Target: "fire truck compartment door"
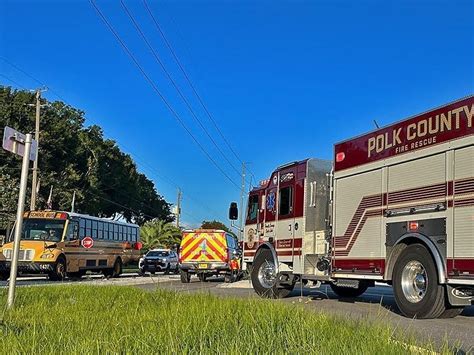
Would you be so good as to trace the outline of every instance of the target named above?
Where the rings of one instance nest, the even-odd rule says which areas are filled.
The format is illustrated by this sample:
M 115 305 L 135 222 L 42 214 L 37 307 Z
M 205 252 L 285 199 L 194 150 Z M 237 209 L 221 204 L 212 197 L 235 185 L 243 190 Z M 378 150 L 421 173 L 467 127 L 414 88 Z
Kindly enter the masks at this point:
M 454 169 L 454 198 L 453 239 L 454 268 L 462 275 L 474 275 L 474 205 L 472 201 L 474 181 L 474 147 L 470 146 L 456 150 L 454 156 L 455 156 Z

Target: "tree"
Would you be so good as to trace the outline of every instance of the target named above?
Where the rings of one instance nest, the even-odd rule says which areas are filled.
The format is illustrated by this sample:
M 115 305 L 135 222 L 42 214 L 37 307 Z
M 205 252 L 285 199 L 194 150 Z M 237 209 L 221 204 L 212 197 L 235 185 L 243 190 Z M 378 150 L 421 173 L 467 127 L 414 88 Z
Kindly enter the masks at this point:
M 145 223 L 141 228 L 141 240 L 143 244 L 145 249 L 149 250 L 157 247 L 172 248 L 181 241 L 181 230 L 175 226 L 171 223 L 163 220 L 153 220 Z
M 103 217 L 122 217 L 129 221 L 142 224 L 149 220 L 158 219 L 168 222 L 174 221 L 169 205 L 157 192 L 154 183 L 138 171 L 136 164 L 130 156 L 121 151 L 117 144 L 112 140 L 104 138 L 102 129 L 96 125 L 85 127 L 84 112 L 59 101 L 52 102 L 42 99 L 42 104 L 50 103 L 42 110 L 39 155 L 39 170 L 40 186 L 37 201 L 37 209 L 45 208 L 51 187 L 53 187 L 53 209 L 69 211 L 74 192 L 76 193 L 75 208 L 77 212 Z M 0 86 L 0 135 L 3 135 L 3 126 L 9 126 L 23 132 L 34 132 L 35 111 L 27 105 L 35 101 L 34 93 L 4 87 Z M 0 211 L 14 214 L 17 202 L 21 160 L 13 154 L 0 150 L 0 182 L 3 188 L 0 192 Z M 31 188 L 30 181 L 27 202 L 28 207 Z
M 219 221 L 215 220 L 212 221 L 203 221 L 201 225 L 201 228 L 204 229 L 216 229 L 223 230 L 235 236 L 237 235 L 223 223 Z

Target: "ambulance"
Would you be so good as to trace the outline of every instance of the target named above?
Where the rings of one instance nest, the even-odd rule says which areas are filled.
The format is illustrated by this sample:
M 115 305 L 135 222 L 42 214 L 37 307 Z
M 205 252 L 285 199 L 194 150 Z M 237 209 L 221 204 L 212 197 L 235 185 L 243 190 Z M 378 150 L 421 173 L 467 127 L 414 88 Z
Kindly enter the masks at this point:
M 335 144 L 333 162 L 313 158 L 282 165 L 257 187 L 249 193 L 243 241 L 243 264 L 249 269 L 254 290 L 261 296 L 279 298 L 290 294 L 296 282 L 319 284 L 327 283 L 338 296 L 345 297 L 358 297 L 377 282 L 392 284 L 396 302 L 401 312 L 411 318 L 444 318 L 457 316 L 467 306 L 474 304 L 474 96 L 469 96 L 360 136 Z M 228 214 L 234 218 L 236 213 L 234 204 Z
M 213 275 L 224 275 L 225 282 L 232 282 L 236 280 L 240 273 L 240 264 L 241 252 L 236 236 L 222 230 L 206 229 L 184 230 L 179 251 L 179 263 L 181 282 L 185 283 L 189 283 L 192 275 L 196 275 L 200 281 L 206 281 L 206 278 Z

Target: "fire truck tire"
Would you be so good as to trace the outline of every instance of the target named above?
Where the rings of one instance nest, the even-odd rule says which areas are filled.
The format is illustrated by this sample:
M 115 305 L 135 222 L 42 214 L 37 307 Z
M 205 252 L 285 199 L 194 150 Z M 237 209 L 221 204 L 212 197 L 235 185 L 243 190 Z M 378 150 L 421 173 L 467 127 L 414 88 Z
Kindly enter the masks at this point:
M 251 279 L 253 287 L 256 293 L 262 297 L 271 298 L 286 298 L 292 291 L 295 285 L 286 286 L 285 288 L 279 287 L 277 283 L 278 277 L 275 273 L 276 268 L 272 253 L 269 249 L 264 249 L 258 252 L 257 258 L 254 260 L 251 275 Z
M 438 283 L 438 277 L 436 267 L 430 252 L 421 244 L 413 244 L 406 247 L 395 263 L 393 275 L 393 289 L 396 302 L 402 314 L 411 318 L 426 319 L 439 318 L 446 310 L 445 288 Z
M 61 281 L 65 279 L 66 275 L 66 261 L 64 257 L 63 256 L 59 256 L 57 260 L 53 266 L 53 271 L 51 271 L 48 275 L 49 279 L 53 281 Z
M 448 307 L 438 318 L 446 319 L 449 318 L 453 318 L 461 314 L 464 309 L 464 307 Z
M 355 298 L 361 296 L 367 289 L 368 288 L 368 284 L 364 282 L 360 282 L 358 288 L 345 287 L 341 287 L 331 283 L 330 286 L 333 292 L 338 296 L 342 298 Z
M 189 283 L 191 278 L 191 276 L 187 271 L 181 270 L 180 273 L 180 278 L 182 283 Z

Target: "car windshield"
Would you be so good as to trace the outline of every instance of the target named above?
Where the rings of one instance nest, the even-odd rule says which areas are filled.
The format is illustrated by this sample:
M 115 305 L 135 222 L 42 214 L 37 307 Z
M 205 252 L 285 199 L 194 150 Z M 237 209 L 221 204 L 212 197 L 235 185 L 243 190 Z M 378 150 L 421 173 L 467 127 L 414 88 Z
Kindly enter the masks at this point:
M 56 242 L 60 241 L 63 233 L 65 222 L 64 220 L 58 220 L 36 219 L 25 219 L 23 225 L 23 230 L 21 239 L 26 240 L 43 240 Z
M 149 251 L 146 256 L 149 257 L 165 257 L 169 256 L 169 252 L 165 251 Z

